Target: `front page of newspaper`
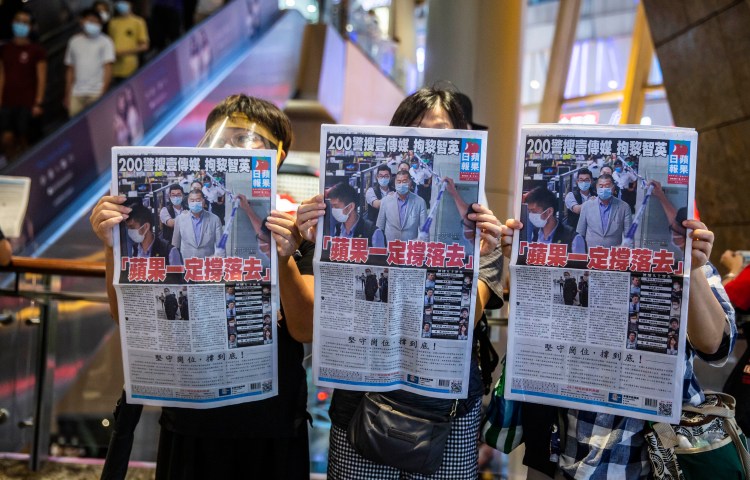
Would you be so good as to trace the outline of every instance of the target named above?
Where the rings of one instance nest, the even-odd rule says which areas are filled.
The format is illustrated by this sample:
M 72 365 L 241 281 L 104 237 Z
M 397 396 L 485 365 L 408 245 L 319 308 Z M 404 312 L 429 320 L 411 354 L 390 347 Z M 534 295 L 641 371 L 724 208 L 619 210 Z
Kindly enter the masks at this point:
M 440 398 L 465 398 L 468 394 L 478 263 L 479 240 L 474 223 L 466 218 L 473 203 L 483 196 L 487 132 L 389 127 L 363 127 L 323 125 L 321 135 L 321 188 L 325 193 L 328 210 L 318 228 L 315 263 L 316 296 L 313 350 L 313 369 L 316 385 L 362 391 L 388 391 L 398 389 Z
M 277 395 L 277 367 L 276 320 L 278 305 L 275 244 L 263 222 L 275 204 L 276 151 L 151 147 L 133 148 L 117 147 L 112 150 L 113 176 L 111 194 L 127 196 L 126 206 L 133 208 L 128 218 L 116 228 L 114 238 L 115 274 L 126 389 L 128 402 L 160 406 L 210 408 L 259 400 Z
M 508 398 L 671 423 L 678 423 L 681 413 L 690 264 L 690 240 L 680 222 L 693 217 L 694 182 L 698 134 L 689 129 L 638 127 L 583 127 L 540 125 L 523 127 L 515 213 L 525 227 L 515 236 L 511 268 L 511 303 L 508 346 L 506 394 Z

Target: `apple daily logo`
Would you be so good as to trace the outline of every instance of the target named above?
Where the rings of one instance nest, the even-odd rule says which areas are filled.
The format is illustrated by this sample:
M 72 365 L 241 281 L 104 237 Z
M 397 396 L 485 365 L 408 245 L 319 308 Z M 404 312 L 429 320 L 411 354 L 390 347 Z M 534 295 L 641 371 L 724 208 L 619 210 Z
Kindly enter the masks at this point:
M 463 139 L 462 143 L 460 164 L 459 179 L 463 181 L 478 181 L 481 164 L 481 140 L 477 139 Z
M 667 184 L 688 185 L 690 166 L 689 162 L 690 156 L 690 142 L 686 141 L 669 141 L 669 152 L 667 170 Z

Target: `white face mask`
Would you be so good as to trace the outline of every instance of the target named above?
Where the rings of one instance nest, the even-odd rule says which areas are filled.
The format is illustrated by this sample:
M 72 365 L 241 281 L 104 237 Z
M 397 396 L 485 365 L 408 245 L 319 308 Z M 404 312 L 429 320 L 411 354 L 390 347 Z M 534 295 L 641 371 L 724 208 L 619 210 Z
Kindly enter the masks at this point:
M 348 213 L 344 213 L 344 211 L 350 204 L 342 208 L 331 208 L 331 211 L 334 218 L 337 222 L 342 223 L 349 219 L 349 215 Z
M 140 244 L 144 239 L 145 238 L 145 234 L 141 234 L 140 232 L 140 228 L 136 228 L 138 229 L 128 229 L 127 232 L 130 239 L 135 243 Z
M 544 212 L 540 213 L 535 213 L 529 212 L 528 216 L 530 221 L 534 227 L 539 228 L 541 228 L 545 226 L 547 222 L 548 218 L 546 219 L 542 219 Z

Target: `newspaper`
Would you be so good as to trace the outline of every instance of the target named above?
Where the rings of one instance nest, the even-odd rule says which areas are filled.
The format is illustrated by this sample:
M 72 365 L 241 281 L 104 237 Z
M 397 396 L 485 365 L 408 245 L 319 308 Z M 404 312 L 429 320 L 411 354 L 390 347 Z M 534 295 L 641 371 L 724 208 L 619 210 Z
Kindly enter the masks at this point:
M 263 222 L 275 204 L 275 150 L 253 150 L 140 147 L 117 147 L 112 150 L 112 193 L 128 197 L 126 205 L 133 208 L 127 220 L 119 225 L 114 234 L 115 273 L 127 401 L 147 405 L 210 408 L 259 400 L 277 395 L 277 331 L 278 289 L 276 283 L 276 247 Z M 203 193 L 203 210 L 191 214 L 190 203 L 200 209 L 201 195 L 194 192 L 198 189 Z
M 321 188 L 325 193 L 328 209 L 318 228 L 315 260 L 316 296 L 313 350 L 313 377 L 317 385 L 363 391 L 389 391 L 399 389 L 439 398 L 467 398 L 478 268 L 479 237 L 474 224 L 466 216 L 484 191 L 484 167 L 487 144 L 486 132 L 388 127 L 363 127 L 323 125 L 321 135 Z
M 697 134 L 692 130 L 677 128 L 627 127 L 585 127 L 542 125 L 523 127 L 515 213 L 525 227 L 515 236 L 511 264 L 511 288 L 506 392 L 507 398 L 670 423 L 680 421 L 685 360 L 691 243 L 680 221 L 693 216 Z M 594 195 L 598 186 L 606 185 L 607 165 L 612 168 L 612 199 Z M 589 191 L 589 199 L 585 194 L 587 171 L 593 173 Z
M 29 199 L 31 179 L 27 177 L 0 176 L 0 229 L 7 238 L 15 238 L 20 236 L 23 228 L 23 224 Z

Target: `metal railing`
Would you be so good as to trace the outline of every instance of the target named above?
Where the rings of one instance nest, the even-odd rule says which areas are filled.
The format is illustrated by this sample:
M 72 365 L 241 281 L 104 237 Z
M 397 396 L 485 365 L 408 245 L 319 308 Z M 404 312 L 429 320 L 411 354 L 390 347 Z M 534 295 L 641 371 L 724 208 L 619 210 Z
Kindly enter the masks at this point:
M 34 364 L 33 415 L 18 422 L 19 428 L 32 428 L 31 443 L 29 450 L 29 468 L 34 471 L 39 470 L 48 456 L 54 389 L 54 372 L 56 360 L 57 301 L 85 300 L 91 302 L 107 302 L 107 295 L 88 292 L 62 291 L 60 279 L 67 277 L 86 277 L 105 278 L 105 267 L 103 263 L 73 260 L 41 259 L 22 257 L 13 257 L 11 265 L 6 267 L 0 267 L 0 273 L 9 273 L 16 276 L 6 280 L 5 284 L 0 290 L 0 297 L 18 297 L 30 300 L 38 305 L 38 316 L 32 316 L 24 320 L 26 325 L 38 328 L 36 339 L 36 350 L 32 356 Z M 8 327 L 18 319 L 15 314 L 7 310 L 0 313 L 0 324 Z M 34 275 L 38 277 L 35 288 L 27 288 L 20 280 L 27 275 Z M 9 417 L 7 410 L 4 421 Z

